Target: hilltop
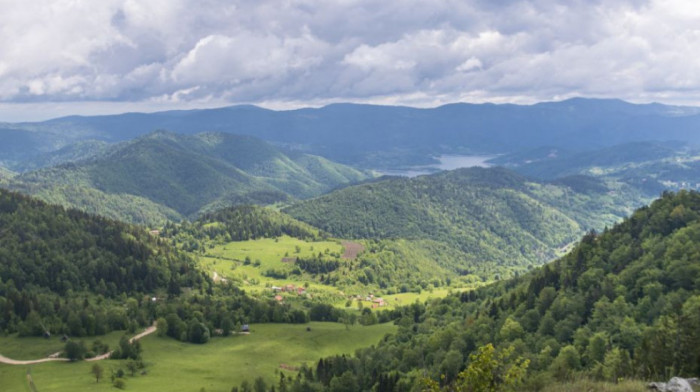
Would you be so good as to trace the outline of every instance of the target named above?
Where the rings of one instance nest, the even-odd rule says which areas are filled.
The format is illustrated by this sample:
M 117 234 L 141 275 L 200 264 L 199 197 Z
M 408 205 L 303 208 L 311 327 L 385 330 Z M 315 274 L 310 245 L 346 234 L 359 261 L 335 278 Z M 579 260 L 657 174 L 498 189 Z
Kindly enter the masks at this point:
M 286 152 L 256 138 L 218 133 L 205 133 L 191 136 L 158 131 L 128 142 L 117 144 L 83 160 L 20 174 L 10 182 L 10 188 L 40 197 L 48 201 L 82 209 L 131 222 L 161 224 L 166 220 L 178 220 L 230 205 L 251 203 L 266 204 L 318 195 L 340 185 L 368 178 L 368 174 L 312 155 Z

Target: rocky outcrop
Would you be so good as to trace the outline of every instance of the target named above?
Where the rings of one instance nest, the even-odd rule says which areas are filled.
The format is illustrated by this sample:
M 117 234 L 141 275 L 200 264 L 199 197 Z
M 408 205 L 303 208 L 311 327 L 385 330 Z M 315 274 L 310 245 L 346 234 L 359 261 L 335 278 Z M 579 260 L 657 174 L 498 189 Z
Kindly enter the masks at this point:
M 668 383 L 660 382 L 653 382 L 648 384 L 648 389 L 655 390 L 661 392 L 694 392 L 692 386 L 693 385 L 700 385 L 700 381 L 696 378 L 686 379 L 678 377 L 673 377 Z

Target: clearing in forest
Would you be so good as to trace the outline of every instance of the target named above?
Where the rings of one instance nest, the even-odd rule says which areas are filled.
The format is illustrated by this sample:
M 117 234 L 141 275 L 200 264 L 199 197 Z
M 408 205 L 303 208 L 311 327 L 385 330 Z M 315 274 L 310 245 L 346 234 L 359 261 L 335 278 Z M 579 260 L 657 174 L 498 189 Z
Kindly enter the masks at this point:
M 344 252 L 341 258 L 348 259 L 355 259 L 359 253 L 361 253 L 365 249 L 363 245 L 358 243 L 347 241 L 343 241 L 342 244 L 344 248 Z

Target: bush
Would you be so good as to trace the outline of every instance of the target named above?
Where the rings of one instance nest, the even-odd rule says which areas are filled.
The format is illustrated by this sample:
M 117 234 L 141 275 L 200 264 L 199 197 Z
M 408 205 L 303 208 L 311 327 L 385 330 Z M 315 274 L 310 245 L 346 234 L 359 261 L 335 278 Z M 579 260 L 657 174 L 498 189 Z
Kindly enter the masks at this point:
M 125 389 L 126 383 L 125 385 L 125 381 L 121 378 L 116 378 L 113 382 L 113 386 L 116 388 L 121 389 Z

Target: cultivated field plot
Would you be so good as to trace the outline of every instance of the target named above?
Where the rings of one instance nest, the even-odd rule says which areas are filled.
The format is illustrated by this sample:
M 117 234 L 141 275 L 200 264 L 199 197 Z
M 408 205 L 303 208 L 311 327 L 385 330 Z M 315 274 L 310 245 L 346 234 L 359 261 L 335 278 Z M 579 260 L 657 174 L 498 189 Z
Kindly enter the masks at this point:
M 207 391 L 230 391 L 232 387 L 247 379 L 252 383 L 255 377 L 262 376 L 270 383 L 278 380 L 280 371 L 295 377 L 297 372 L 282 369 L 294 368 L 303 363 L 315 363 L 319 358 L 336 354 L 352 354 L 356 349 L 376 344 L 386 334 L 395 331 L 396 327 L 390 323 L 370 326 L 353 326 L 348 329 L 343 324 L 313 322 L 308 324 L 267 324 L 251 325 L 251 334 L 217 338 L 204 345 L 189 344 L 152 335 L 143 339 L 142 344 L 148 375 L 126 376 L 126 391 L 171 392 L 199 391 L 202 387 Z M 97 383 L 90 373 L 91 363 L 86 362 L 70 363 L 48 363 L 31 366 L 31 373 L 37 389 L 42 392 L 116 391 L 109 381 L 110 369 L 124 367 L 123 361 L 105 360 L 100 363 L 105 369 L 105 379 Z M 0 391 L 29 391 L 26 380 L 27 366 L 0 365 Z
M 359 253 L 363 252 L 365 248 L 362 244 L 357 243 L 348 241 L 343 241 L 342 244 L 344 248 L 344 252 L 341 258 L 348 259 L 355 259 Z

